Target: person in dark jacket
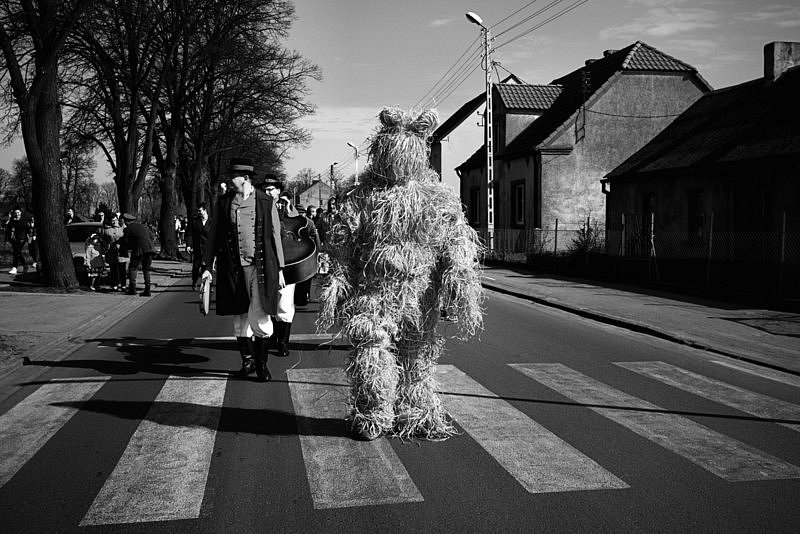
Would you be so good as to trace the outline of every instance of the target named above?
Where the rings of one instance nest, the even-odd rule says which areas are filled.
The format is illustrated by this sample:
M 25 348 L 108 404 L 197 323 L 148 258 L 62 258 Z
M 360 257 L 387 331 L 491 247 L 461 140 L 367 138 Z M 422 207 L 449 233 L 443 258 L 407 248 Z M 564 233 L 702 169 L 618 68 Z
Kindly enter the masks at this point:
M 202 273 L 203 258 L 205 254 L 208 232 L 210 225 L 210 221 L 206 203 L 203 202 L 198 205 L 196 216 L 192 219 L 192 227 L 187 237 L 187 250 L 192 256 L 193 267 L 192 268 L 192 290 L 197 289 L 197 283 Z
M 22 210 L 18 207 L 14 207 L 11 211 L 11 216 L 6 226 L 5 233 L 6 242 L 10 242 L 12 249 L 12 266 L 8 273 L 14 275 L 18 273 L 17 266 L 22 266 L 23 270 L 27 272 L 27 264 L 23 252 L 25 245 L 30 242 L 30 227 L 28 221 L 22 219 Z
M 151 297 L 151 279 L 150 275 L 152 260 L 155 251 L 149 229 L 143 224 L 136 222 L 136 216 L 127 212 L 123 216 L 126 225 L 123 231 L 123 249 L 129 252 L 130 257 L 128 271 L 129 284 L 127 294 L 136 295 L 136 281 L 139 265 L 142 268 L 145 286 L 141 296 Z
M 240 376 L 247 377 L 254 369 L 259 380 L 266 383 L 271 377 L 267 366 L 269 341 L 275 330 L 270 316 L 277 313 L 278 290 L 285 285 L 283 277 L 284 259 L 280 236 L 280 224 L 276 207 L 271 197 L 255 189 L 251 183 L 254 167 L 249 159 L 235 158 L 230 161 L 231 191 L 218 199 L 211 218 L 203 261 L 203 279 L 211 281 L 212 275 L 210 271 L 216 257 L 216 314 L 233 316 L 234 332 L 242 360 Z M 249 344 L 255 334 L 255 344 Z

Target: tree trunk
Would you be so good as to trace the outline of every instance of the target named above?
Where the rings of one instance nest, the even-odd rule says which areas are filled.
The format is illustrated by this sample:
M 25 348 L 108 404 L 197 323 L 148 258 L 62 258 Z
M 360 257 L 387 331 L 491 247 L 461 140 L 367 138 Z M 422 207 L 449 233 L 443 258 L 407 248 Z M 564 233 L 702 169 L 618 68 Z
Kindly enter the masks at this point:
M 43 78 L 40 93 L 30 95 L 29 106 L 21 115 L 23 139 L 31 167 L 33 187 L 33 202 L 42 275 L 47 286 L 66 289 L 78 288 L 78 284 L 66 231 L 63 222 L 61 213 L 52 213 L 63 205 L 62 193 L 60 185 L 60 140 L 61 112 L 58 101 L 57 67 L 53 66 L 50 71 L 42 73 Z
M 175 226 L 176 204 L 175 176 L 176 170 L 175 166 L 168 164 L 161 176 L 159 183 L 161 194 L 160 226 L 161 246 L 161 251 L 159 255 L 160 259 L 178 259 L 178 249 Z

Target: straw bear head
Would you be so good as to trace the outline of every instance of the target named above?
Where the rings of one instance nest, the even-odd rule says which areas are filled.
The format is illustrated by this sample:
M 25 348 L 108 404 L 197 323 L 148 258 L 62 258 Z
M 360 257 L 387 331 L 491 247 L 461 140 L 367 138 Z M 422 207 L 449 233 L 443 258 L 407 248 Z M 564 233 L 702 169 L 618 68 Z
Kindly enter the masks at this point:
M 438 125 L 438 116 L 435 110 L 427 110 L 414 117 L 399 108 L 385 108 L 378 114 L 381 125 L 373 139 L 370 151 L 372 179 L 387 185 L 403 184 L 413 180 L 424 180 L 430 178 L 432 171 L 429 165 L 429 151 L 428 139 Z

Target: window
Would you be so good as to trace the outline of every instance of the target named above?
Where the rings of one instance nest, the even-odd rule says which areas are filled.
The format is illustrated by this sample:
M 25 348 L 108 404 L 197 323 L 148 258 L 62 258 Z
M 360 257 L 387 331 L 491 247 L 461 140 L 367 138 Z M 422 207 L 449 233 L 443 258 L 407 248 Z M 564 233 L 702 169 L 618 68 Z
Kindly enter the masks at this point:
M 474 186 L 470 188 L 469 197 L 469 221 L 471 225 L 476 227 L 480 225 L 480 186 Z
M 524 226 L 525 222 L 525 185 L 524 181 L 516 181 L 511 183 L 511 226 Z

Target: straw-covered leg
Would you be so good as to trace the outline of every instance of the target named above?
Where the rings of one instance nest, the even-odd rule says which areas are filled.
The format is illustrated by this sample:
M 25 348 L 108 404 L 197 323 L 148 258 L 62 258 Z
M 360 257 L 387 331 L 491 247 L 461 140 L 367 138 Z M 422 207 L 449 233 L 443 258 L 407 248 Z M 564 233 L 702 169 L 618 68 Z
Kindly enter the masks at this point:
M 385 433 L 389 433 L 393 430 L 395 416 L 394 411 L 398 381 L 400 372 L 389 336 L 385 331 L 375 330 L 370 338 L 359 340 L 350 356 L 350 361 L 346 371 L 351 383 L 351 397 L 352 409 L 350 419 L 352 432 L 366 439 L 373 439 Z
M 431 332 L 422 334 L 420 339 L 415 341 L 412 334 L 404 336 L 406 340 L 398 345 L 398 359 L 402 368 L 395 409 L 396 415 L 395 434 L 402 438 L 420 438 L 432 440 L 444 440 L 457 433 L 443 405 L 438 392 L 438 382 L 435 377 L 437 361 L 443 349 L 444 339 Z

